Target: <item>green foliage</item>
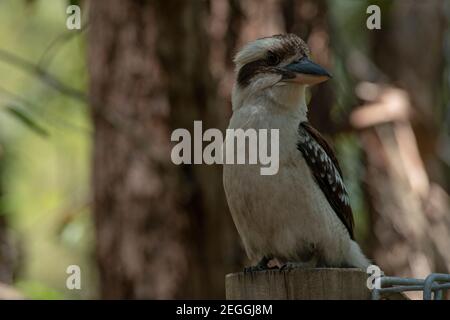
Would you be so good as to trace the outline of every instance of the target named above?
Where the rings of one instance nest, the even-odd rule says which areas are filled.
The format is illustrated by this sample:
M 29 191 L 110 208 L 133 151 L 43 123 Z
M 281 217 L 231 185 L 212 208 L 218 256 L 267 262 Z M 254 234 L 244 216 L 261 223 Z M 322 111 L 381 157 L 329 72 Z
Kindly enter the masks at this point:
M 0 59 L 0 136 L 2 148 L 7 151 L 1 159 L 2 171 L 2 210 L 8 213 L 9 224 L 20 240 L 22 261 L 19 275 L 15 285 L 30 298 L 49 299 L 76 298 L 96 298 L 96 276 L 92 258 L 93 239 L 89 205 L 90 163 L 90 145 L 91 137 L 89 117 L 87 106 L 82 100 L 63 94 L 43 81 L 40 76 Z M 0 1 L 0 48 L 35 65 L 40 65 L 47 72 L 66 85 L 81 92 L 86 93 L 87 76 L 84 33 L 77 32 L 69 35 L 65 24 L 67 1 L 35 0 L 31 2 L 11 0 Z M 67 265 L 78 264 L 82 271 L 82 290 L 68 290 L 65 285 Z M 51 46 L 59 39 L 57 46 Z
M 78 0 L 69 0 L 68 3 L 69 1 L 69 5 L 80 5 L 80 1 Z
M 20 281 L 16 283 L 16 286 L 19 290 L 27 299 L 48 300 L 60 300 L 64 298 L 64 294 L 52 288 L 47 286 L 41 282 L 33 281 Z
M 5 107 L 8 113 L 28 128 L 33 131 L 37 134 L 45 137 L 48 136 L 48 132 L 30 115 L 26 113 L 27 112 L 23 110 L 19 107 L 12 105 L 5 106 Z

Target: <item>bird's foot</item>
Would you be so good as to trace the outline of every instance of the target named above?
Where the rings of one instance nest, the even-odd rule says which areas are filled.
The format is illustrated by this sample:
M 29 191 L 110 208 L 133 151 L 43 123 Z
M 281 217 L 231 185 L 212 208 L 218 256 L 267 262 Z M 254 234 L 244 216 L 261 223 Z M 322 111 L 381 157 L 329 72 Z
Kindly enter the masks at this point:
M 283 261 L 283 263 L 281 267 L 280 266 L 280 271 L 283 270 L 302 269 L 313 268 L 317 268 L 322 260 L 315 249 L 314 245 L 312 245 L 307 249 L 309 250 L 305 250 L 303 255 L 300 255 L 300 259 L 296 261 Z
M 303 269 L 310 268 L 312 267 L 310 263 L 300 262 L 286 262 L 285 264 L 280 267 L 280 271 L 286 271 L 296 269 Z
M 257 265 L 246 267 L 244 269 L 244 273 L 251 273 L 255 272 L 264 271 L 270 269 L 266 266 L 262 266 L 257 264 Z
M 244 273 L 250 273 L 254 272 L 263 271 L 271 269 L 270 265 L 269 267 L 268 265 L 268 261 L 269 263 L 270 259 L 266 257 L 263 257 L 256 265 L 247 267 L 244 268 Z
M 306 261 L 300 261 L 302 262 L 295 261 L 297 262 L 291 262 L 289 261 L 285 263 L 280 267 L 280 271 L 285 270 L 289 270 L 301 268 L 305 269 L 310 268 L 316 268 L 318 265 L 319 260 L 318 259 L 316 256 L 313 256 L 310 260 Z

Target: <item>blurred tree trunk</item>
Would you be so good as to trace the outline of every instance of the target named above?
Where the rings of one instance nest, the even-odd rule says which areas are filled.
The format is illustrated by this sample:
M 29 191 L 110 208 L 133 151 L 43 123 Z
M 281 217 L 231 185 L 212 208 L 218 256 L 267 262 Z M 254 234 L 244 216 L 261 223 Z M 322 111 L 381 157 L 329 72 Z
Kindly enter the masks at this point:
M 0 201 L 0 283 L 12 285 L 19 268 L 19 255 L 17 243 L 14 243 L 8 224 L 7 213 L 3 201 Z M 3 196 L 4 190 L 3 180 L 5 155 L 2 145 L 0 143 L 0 198 Z M 0 289 L 0 300 L 2 297 L 2 292 Z
M 183 128 L 192 129 L 194 120 L 204 120 L 204 130 L 208 127 L 223 127 L 223 104 L 217 105 L 216 83 L 208 71 L 209 47 L 206 30 L 207 7 L 204 1 L 115 1 L 92 1 L 90 9 L 89 60 L 91 79 L 90 94 L 93 122 L 95 128 L 93 170 L 94 208 L 97 236 L 97 258 L 99 266 L 101 294 L 102 298 L 219 298 L 224 296 L 224 275 L 236 269 L 240 261 L 241 251 L 237 249 L 237 239 L 222 191 L 221 166 L 175 166 L 170 159 L 172 129 Z
M 427 1 L 397 1 L 392 3 L 390 10 L 383 15 L 384 22 L 381 30 L 374 31 L 373 47 L 375 63 L 379 66 L 383 73 L 395 84 L 404 89 L 409 93 L 413 109 L 412 120 L 420 151 L 425 163 L 427 171 L 433 180 L 443 185 L 447 184 L 442 171 L 442 165 L 436 157 L 438 146 L 437 142 L 443 119 L 445 106 L 442 99 L 444 60 L 444 39 L 447 27 L 447 23 L 445 14 L 444 1 L 438 0 L 431 0 Z
M 367 170 L 365 179 L 373 229 L 372 246 L 372 256 L 386 273 L 401 276 L 423 277 L 432 272 L 450 272 L 450 256 L 446 251 L 450 237 L 450 220 L 448 216 L 448 196 L 434 181 L 442 183 L 441 164 L 436 157 L 437 143 L 441 123 L 439 117 L 443 112 L 440 98 L 442 85 L 443 40 L 445 28 L 445 19 L 442 1 L 401 1 L 393 3 L 389 10 L 383 12 L 382 30 L 373 31 L 374 61 L 392 83 L 406 90 L 405 95 L 391 96 L 378 104 L 385 105 L 386 109 L 376 113 L 385 117 L 384 122 L 364 131 L 361 135 L 367 161 Z M 399 112 L 400 105 L 405 105 L 406 114 L 401 118 L 389 118 L 389 112 L 395 110 Z
M 15 273 L 17 270 L 15 249 L 11 239 L 6 218 L 4 212 L 0 209 L 0 283 L 11 284 L 13 283 Z

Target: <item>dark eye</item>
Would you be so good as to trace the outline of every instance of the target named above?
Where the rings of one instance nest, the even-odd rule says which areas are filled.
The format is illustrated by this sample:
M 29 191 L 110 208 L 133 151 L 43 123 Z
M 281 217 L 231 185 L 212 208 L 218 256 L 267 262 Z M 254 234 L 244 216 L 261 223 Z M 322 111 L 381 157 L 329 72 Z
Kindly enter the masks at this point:
M 267 60 L 268 64 L 273 66 L 276 65 L 280 62 L 280 58 L 275 54 L 273 52 L 269 51 L 267 54 Z

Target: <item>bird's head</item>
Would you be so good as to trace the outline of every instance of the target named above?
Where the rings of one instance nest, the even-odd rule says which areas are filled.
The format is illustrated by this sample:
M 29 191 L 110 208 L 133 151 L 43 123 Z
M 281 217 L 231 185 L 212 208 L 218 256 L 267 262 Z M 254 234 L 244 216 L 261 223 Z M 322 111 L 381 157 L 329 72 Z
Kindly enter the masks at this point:
M 237 53 L 234 60 L 236 67 L 236 80 L 233 92 L 233 109 L 239 108 L 248 97 L 263 97 L 271 99 L 282 104 L 293 105 L 300 103 L 298 100 L 304 99 L 304 88 L 309 85 L 313 85 L 328 80 L 331 76 L 324 68 L 309 59 L 309 50 L 307 44 L 299 37 L 293 34 L 288 34 L 284 35 L 277 35 L 270 37 L 261 38 L 247 44 Z

